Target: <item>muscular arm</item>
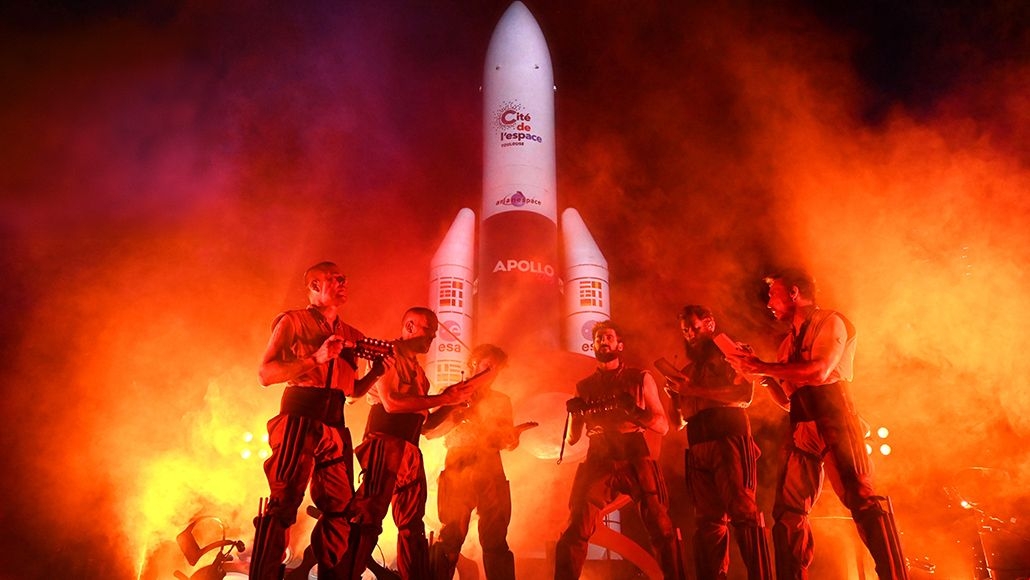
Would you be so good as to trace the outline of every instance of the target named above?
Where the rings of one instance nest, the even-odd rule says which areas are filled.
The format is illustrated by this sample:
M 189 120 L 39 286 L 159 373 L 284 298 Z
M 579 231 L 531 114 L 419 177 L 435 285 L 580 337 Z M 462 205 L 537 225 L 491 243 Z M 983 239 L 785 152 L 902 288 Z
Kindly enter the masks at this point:
M 470 398 L 477 385 L 477 379 L 485 375 L 484 373 L 465 381 L 448 386 L 441 393 L 434 395 L 424 395 L 403 392 L 400 388 L 400 379 L 396 367 L 385 373 L 378 383 L 378 393 L 385 410 L 390 413 L 412 413 L 424 411 L 444 405 L 453 405 Z
M 643 412 L 639 420 L 639 424 L 645 428 L 660 434 L 664 435 L 668 432 L 669 426 L 659 395 L 657 386 L 652 376 L 649 372 L 644 372 L 642 383 L 642 394 L 644 405 Z
M 700 363 L 690 363 L 679 372 L 672 368 L 663 372 L 666 374 L 668 391 L 677 395 L 674 404 L 679 405 L 679 397 L 703 399 L 725 405 L 749 404 L 753 397 L 753 387 L 748 379 L 738 374 L 733 365 L 720 354 L 715 354 L 713 358 Z M 689 378 L 692 372 L 702 378 L 702 383 L 695 383 Z M 695 367 L 701 363 L 703 367 Z
M 444 406 L 430 413 L 422 427 L 422 434 L 428 439 L 435 439 L 445 435 L 455 428 L 461 421 L 463 414 L 460 410 L 461 406 Z
M 567 436 L 567 441 L 569 445 L 574 445 L 581 439 L 583 431 L 585 425 L 585 421 L 583 417 L 579 415 L 572 415 L 570 423 L 569 432 Z
M 845 324 L 839 316 L 833 316 L 823 324 L 813 343 L 810 360 L 793 362 L 765 362 L 753 356 L 741 357 L 734 363 L 743 373 L 766 376 L 797 385 L 824 385 L 830 374 L 838 365 L 844 352 L 847 335 Z
M 676 390 L 668 386 L 672 382 L 667 380 L 667 384 L 666 391 L 670 399 L 670 406 L 668 416 L 670 422 L 678 431 L 686 425 L 680 409 L 681 401 L 680 396 Z
M 393 367 L 393 357 L 387 357 L 385 358 L 376 360 L 372 365 L 368 372 L 360 379 L 356 380 L 354 384 L 354 393 L 351 397 L 358 398 L 363 397 L 387 371 Z
M 283 316 L 275 325 L 259 369 L 259 381 L 262 386 L 267 386 L 288 381 L 322 364 L 326 364 L 330 359 L 339 354 L 339 350 L 342 346 L 342 340 L 338 337 L 332 336 L 313 354 L 301 359 L 296 358 L 293 353 L 292 348 L 295 338 L 295 331 L 292 320 L 287 316 Z M 333 349 L 337 350 L 336 354 L 331 353 Z
M 777 380 L 770 377 L 760 377 L 760 383 L 767 388 L 770 395 L 774 402 L 783 409 L 789 411 L 790 409 L 790 398 Z

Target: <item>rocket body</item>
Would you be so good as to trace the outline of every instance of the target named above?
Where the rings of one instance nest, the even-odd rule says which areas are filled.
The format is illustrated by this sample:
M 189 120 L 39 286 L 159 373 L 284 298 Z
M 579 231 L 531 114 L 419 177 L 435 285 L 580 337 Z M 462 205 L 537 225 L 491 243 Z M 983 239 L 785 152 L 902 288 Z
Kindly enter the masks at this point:
M 512 345 L 516 343 L 542 350 L 553 350 L 559 347 L 560 329 L 554 322 L 560 315 L 560 282 L 557 254 L 557 214 L 553 72 L 549 52 L 541 30 L 528 9 L 517 1 L 502 16 L 491 38 L 484 65 L 483 83 L 483 195 L 481 212 L 477 334 L 481 341 Z
M 469 348 L 492 342 L 508 353 L 508 369 L 499 380 L 501 390 L 511 397 L 516 422 L 533 421 L 540 425 L 521 436 L 519 448 L 505 459 L 509 473 L 532 473 L 532 477 L 511 477 L 512 496 L 537 497 L 571 485 L 572 469 L 541 469 L 540 460 L 551 466 L 562 451 L 571 463 L 587 453 L 585 443 L 563 450 L 566 403 L 577 381 L 593 372 L 592 327 L 611 316 L 608 265 L 578 212 L 570 208 L 561 213 L 560 225 L 556 187 L 555 88 L 550 55 L 542 31 L 529 10 L 517 0 L 501 16 L 491 38 L 484 63 L 483 84 L 483 179 L 477 242 L 476 217 L 471 209 L 460 210 L 431 264 L 429 305 L 440 317 L 441 328 L 426 361 L 430 379 L 438 389 L 467 377 Z M 563 502 L 546 502 L 509 527 L 509 542 L 540 548 L 541 537 L 556 537 L 568 516 Z
M 491 37 L 483 68 L 483 183 L 477 245 L 474 215 L 470 209 L 460 210 L 431 264 L 429 306 L 439 314 L 442 328 L 427 361 L 434 384 L 445 385 L 458 381 L 470 347 L 487 342 L 501 346 L 515 359 L 543 366 L 554 365 L 548 353 L 574 353 L 592 358 L 592 325 L 611 316 L 607 263 L 578 213 L 570 209 L 562 214 L 560 254 L 556 170 L 554 80 L 549 51 L 541 29 L 526 6 L 516 0 L 502 16 Z

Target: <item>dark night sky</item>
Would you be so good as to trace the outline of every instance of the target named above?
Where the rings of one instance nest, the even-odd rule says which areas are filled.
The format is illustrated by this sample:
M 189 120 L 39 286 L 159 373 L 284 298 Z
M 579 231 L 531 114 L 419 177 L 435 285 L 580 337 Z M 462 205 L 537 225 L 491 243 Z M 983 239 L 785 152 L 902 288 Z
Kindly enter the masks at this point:
M 76 578 L 130 578 L 145 518 L 134 502 L 148 494 L 150 465 L 195 446 L 196 430 L 223 404 L 264 416 L 276 393 L 254 402 L 254 370 L 274 312 L 304 303 L 298 275 L 313 262 L 335 258 L 352 275 L 351 321 L 372 335 L 389 336 L 403 307 L 426 301 L 429 258 L 459 207 L 478 207 L 481 161 L 480 69 L 491 31 L 509 2 L 386 2 L 221 3 L 195 2 L 26 3 L 0 9 L 0 134 L 4 139 L 0 173 L 5 372 L 1 443 L 9 452 L 0 508 L 8 550 L 26 555 L 1 578 L 54 578 L 44 561 Z M 902 497 L 965 466 L 986 464 L 1029 476 L 1023 445 L 1030 437 L 1030 398 L 1019 385 L 1030 369 L 1023 351 L 1027 326 L 1030 190 L 1030 4 L 1023 2 L 527 2 L 549 42 L 556 77 L 559 206 L 579 209 L 610 263 L 614 313 L 636 341 L 640 361 L 678 352 L 673 313 L 686 302 L 709 303 L 734 334 L 768 350 L 777 331 L 765 316 L 760 278 L 770 266 L 799 262 L 822 281 L 824 303 L 848 312 L 861 331 L 859 408 L 895 427 L 906 461 L 882 469 L 882 482 Z

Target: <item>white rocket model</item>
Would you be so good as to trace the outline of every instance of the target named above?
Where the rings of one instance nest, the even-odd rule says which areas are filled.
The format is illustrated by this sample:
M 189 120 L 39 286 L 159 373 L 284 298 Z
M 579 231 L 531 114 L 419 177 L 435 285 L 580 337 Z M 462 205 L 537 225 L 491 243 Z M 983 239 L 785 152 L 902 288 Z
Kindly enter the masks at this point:
M 525 5 L 516 0 L 503 14 L 492 35 L 485 59 L 483 85 L 483 188 L 480 218 L 477 271 L 475 257 L 475 216 L 471 209 L 461 209 L 431 263 L 429 307 L 437 312 L 443 327 L 426 363 L 432 382 L 442 386 L 460 380 L 467 354 L 464 349 L 487 341 L 517 353 L 566 351 L 591 356 L 592 324 L 609 318 L 610 304 L 607 263 L 578 213 L 568 208 L 562 215 L 563 264 L 559 264 L 555 150 L 554 83 L 550 55 L 540 27 Z

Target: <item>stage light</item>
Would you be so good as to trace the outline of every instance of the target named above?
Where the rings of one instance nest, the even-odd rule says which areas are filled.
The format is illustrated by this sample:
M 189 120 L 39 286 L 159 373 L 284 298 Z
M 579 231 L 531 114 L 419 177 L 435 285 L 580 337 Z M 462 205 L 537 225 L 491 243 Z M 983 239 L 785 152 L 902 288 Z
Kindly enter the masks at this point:
M 870 427 L 867 427 L 866 436 L 867 441 L 866 446 L 867 454 L 872 455 L 875 451 L 884 456 L 890 455 L 893 450 L 891 445 L 887 444 L 884 440 L 888 438 L 890 432 L 888 428 L 884 426 L 880 426 L 874 430 Z
M 268 436 L 267 431 L 261 435 L 261 443 L 257 443 L 256 438 L 253 431 L 244 431 L 241 438 L 245 445 L 240 451 L 240 457 L 244 460 L 248 460 L 256 456 L 262 460 L 267 459 L 270 455 L 270 450 L 268 447 Z

